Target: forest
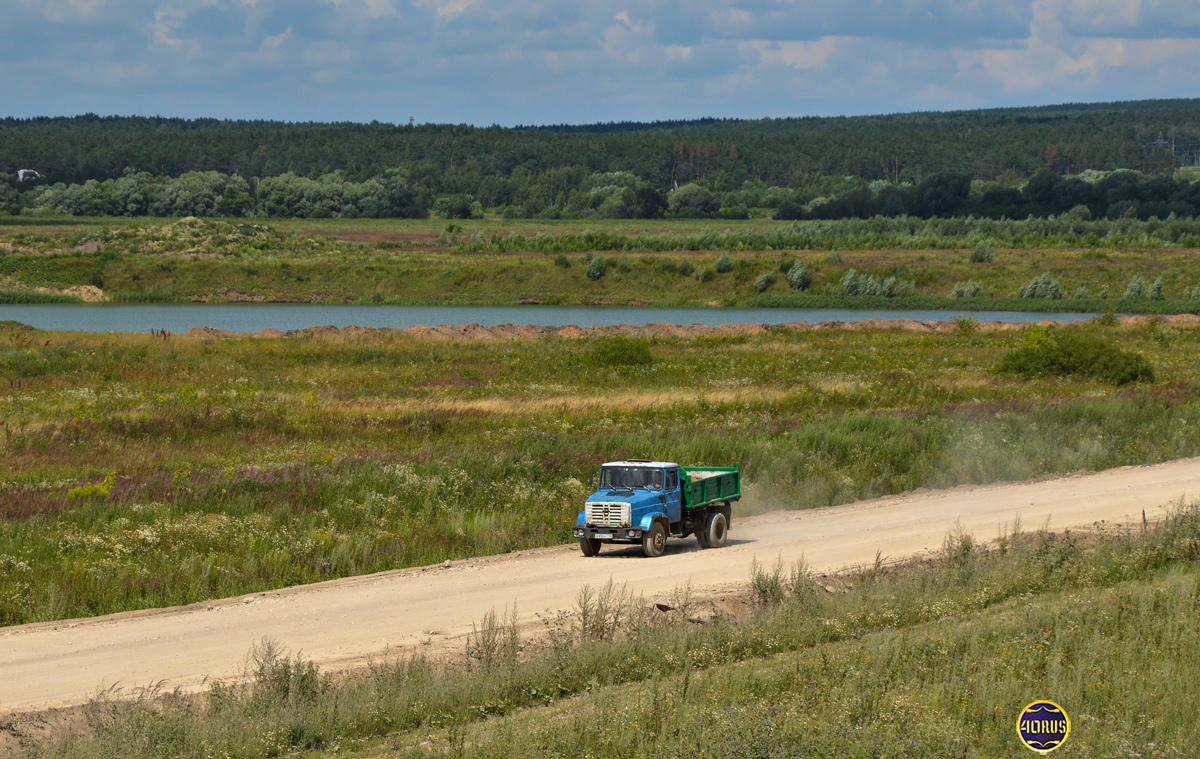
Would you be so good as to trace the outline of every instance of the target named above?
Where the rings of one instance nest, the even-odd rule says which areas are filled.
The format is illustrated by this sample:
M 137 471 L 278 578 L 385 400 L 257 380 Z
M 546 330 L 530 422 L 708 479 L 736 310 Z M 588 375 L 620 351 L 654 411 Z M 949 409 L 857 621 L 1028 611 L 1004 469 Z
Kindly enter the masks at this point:
M 858 117 L 690 121 L 525 127 L 235 121 L 95 116 L 0 120 L 0 164 L 8 179 L 0 185 L 0 213 L 136 216 L 247 216 L 324 218 L 424 217 L 469 218 L 489 213 L 508 218 L 652 218 L 661 217 L 824 219 L 884 216 L 1023 218 L 1085 209 L 1092 218 L 1194 216 L 1200 209 L 1193 174 L 1178 168 L 1195 163 L 1200 143 L 1200 100 L 1171 100 Z M 41 178 L 17 182 L 18 169 L 35 169 Z

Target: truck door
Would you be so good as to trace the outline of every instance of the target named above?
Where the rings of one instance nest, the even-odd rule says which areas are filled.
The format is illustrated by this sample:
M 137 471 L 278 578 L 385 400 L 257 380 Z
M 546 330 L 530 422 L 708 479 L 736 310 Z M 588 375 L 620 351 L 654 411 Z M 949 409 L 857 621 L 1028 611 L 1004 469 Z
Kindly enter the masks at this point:
M 667 469 L 664 493 L 664 509 L 670 522 L 675 523 L 680 521 L 682 517 L 682 509 L 681 490 L 679 480 L 679 472 L 677 468 Z

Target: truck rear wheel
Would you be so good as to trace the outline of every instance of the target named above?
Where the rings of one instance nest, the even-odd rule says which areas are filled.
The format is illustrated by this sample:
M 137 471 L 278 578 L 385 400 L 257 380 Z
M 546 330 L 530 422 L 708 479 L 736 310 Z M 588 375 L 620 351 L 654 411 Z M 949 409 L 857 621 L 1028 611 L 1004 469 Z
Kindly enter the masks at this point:
M 720 512 L 712 512 L 707 516 L 704 527 L 705 539 L 702 543 L 703 546 L 711 548 L 720 548 L 726 543 L 728 528 L 728 521 L 725 515 Z
M 665 545 L 667 537 L 667 533 L 664 525 L 660 522 L 655 522 L 651 529 L 643 534 L 643 550 L 645 555 L 650 558 L 661 556 L 665 550 Z
M 594 539 L 590 539 L 585 537 L 579 539 L 581 550 L 584 556 L 591 557 L 597 556 L 599 554 L 602 544 L 600 540 Z

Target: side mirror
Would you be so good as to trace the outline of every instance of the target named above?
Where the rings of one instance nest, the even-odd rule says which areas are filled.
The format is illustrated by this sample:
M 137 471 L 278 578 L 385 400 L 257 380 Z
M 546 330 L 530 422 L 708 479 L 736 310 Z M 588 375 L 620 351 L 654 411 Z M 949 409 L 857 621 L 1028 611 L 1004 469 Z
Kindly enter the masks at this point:
M 589 474 L 589 487 L 594 490 L 595 476 L 595 471 L 590 471 Z

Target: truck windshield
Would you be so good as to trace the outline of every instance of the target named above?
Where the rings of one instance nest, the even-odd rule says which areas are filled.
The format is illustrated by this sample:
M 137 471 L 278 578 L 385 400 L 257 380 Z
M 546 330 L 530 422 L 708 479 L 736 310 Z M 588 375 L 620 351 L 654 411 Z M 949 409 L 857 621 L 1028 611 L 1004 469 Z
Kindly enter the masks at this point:
M 664 477 L 663 470 L 641 467 L 602 467 L 600 475 L 599 485 L 600 489 L 631 489 L 662 490 Z

